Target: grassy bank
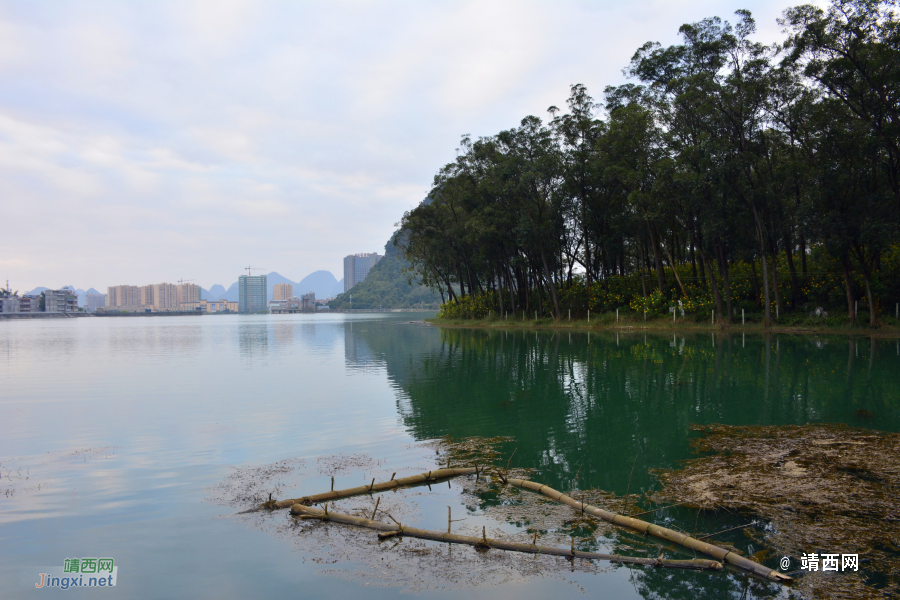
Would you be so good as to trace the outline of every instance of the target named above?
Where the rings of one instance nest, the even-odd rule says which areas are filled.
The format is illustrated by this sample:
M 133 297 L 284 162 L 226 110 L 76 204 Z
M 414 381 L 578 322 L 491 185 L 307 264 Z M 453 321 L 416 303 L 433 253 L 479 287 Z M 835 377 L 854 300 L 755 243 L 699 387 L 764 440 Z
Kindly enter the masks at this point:
M 868 327 L 868 317 L 858 318 L 856 322 L 850 322 L 844 317 L 812 318 L 792 315 L 776 319 L 772 326 L 766 328 L 758 315 L 747 315 L 744 324 L 738 316 L 735 323 L 725 326 L 718 319 L 714 326 L 711 318 L 702 321 L 691 316 L 684 318 L 649 317 L 645 320 L 631 314 L 618 316 L 613 312 L 590 316 L 590 320 L 564 318 L 558 321 L 551 318 L 528 319 L 492 316 L 473 319 L 432 318 L 426 321 L 441 327 L 493 329 L 542 329 L 630 331 L 701 331 L 762 333 L 829 334 L 900 337 L 900 322 L 892 317 L 884 317 L 878 328 Z

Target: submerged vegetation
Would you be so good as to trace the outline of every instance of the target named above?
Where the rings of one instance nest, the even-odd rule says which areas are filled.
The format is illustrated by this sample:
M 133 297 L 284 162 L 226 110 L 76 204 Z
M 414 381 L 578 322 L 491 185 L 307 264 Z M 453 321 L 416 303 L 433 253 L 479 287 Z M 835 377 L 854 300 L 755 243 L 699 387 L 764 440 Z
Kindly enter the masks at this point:
M 659 473 L 665 488 L 653 497 L 662 502 L 675 502 L 705 510 L 725 509 L 761 517 L 770 525 L 764 530 L 746 529 L 748 536 L 755 537 L 779 556 L 791 556 L 793 568 L 799 570 L 801 555 L 813 553 L 859 554 L 859 571 L 835 573 L 809 572 L 801 579 L 800 590 L 815 598 L 890 598 L 900 591 L 900 501 L 896 493 L 900 484 L 900 438 L 899 434 L 828 425 L 743 427 L 713 425 L 694 428 L 705 435 L 692 441 L 696 451 L 715 454 L 686 461 L 683 468 Z
M 821 306 L 833 316 L 878 326 L 881 314 L 895 314 L 900 288 L 900 27 L 893 0 L 834 0 L 828 10 L 804 5 L 786 10 L 782 22 L 788 36 L 781 45 L 767 46 L 752 40 L 756 25 L 748 11 L 738 11 L 735 25 L 714 17 L 680 27 L 682 43 L 667 48 L 651 42 L 638 49 L 625 72 L 636 82 L 604 89 L 604 103 L 597 104 L 583 85 L 572 85 L 567 114 L 552 106 L 548 123 L 529 115 L 515 128 L 474 140 L 465 135 L 455 160 L 438 171 L 428 201 L 403 216 L 399 246 L 418 278 L 442 295 L 442 318 L 482 318 L 491 314 L 562 319 L 617 310 L 648 316 L 678 314 L 707 319 L 715 312 L 722 327 L 740 320 L 742 312 L 767 326 L 781 318 L 808 314 Z

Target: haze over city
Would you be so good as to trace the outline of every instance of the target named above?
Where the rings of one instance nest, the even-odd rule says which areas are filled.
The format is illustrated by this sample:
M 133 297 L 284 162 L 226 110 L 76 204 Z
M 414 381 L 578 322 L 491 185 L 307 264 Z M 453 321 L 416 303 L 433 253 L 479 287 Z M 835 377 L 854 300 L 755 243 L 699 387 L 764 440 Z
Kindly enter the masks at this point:
M 3 204 L 1 274 L 17 290 L 68 285 L 82 288 L 194 279 L 202 286 L 230 285 L 248 264 L 297 280 L 317 270 L 329 270 L 340 280 L 344 255 L 381 250 L 399 218 L 427 194 L 437 167 L 451 159 L 461 134 L 486 135 L 515 125 L 525 113 L 545 117 L 547 107 L 562 104 L 572 83 L 583 83 L 601 99 L 603 86 L 625 82 L 620 71 L 638 46 L 649 40 L 674 43 L 678 24 L 717 14 L 729 19 L 737 8 L 751 8 L 759 26 L 758 40 L 772 42 L 781 38 L 776 20 L 784 2 L 647 2 L 639 4 L 606 2 L 312 3 L 201 2 L 105 3 L 0 2 L 0 196 Z

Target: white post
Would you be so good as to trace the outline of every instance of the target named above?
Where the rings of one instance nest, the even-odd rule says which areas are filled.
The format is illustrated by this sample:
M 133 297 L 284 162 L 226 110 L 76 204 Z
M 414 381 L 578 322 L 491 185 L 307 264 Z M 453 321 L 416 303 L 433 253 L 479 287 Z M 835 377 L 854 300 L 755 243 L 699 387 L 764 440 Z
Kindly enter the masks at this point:
M 745 325 L 745 312 L 743 308 L 742 311 L 742 325 Z
M 568 320 L 571 321 L 571 309 L 568 309 Z
M 711 319 L 712 325 L 715 325 L 715 312 L 713 309 L 711 312 Z
M 675 323 L 676 319 L 676 313 L 674 309 L 673 311 L 673 323 Z
M 779 306 L 776 302 L 776 318 L 780 317 L 779 316 Z
M 616 312 L 616 322 L 618 325 L 619 319 L 619 310 L 617 307 Z
M 644 318 L 644 321 L 646 321 L 646 311 L 645 309 L 643 314 Z
M 538 318 L 538 314 L 536 309 L 535 314 L 535 320 L 536 322 Z

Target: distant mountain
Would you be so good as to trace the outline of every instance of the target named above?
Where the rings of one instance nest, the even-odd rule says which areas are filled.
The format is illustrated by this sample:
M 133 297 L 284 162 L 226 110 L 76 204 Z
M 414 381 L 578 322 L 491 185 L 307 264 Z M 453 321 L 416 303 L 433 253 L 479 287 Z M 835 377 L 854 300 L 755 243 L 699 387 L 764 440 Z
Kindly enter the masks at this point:
M 314 292 L 317 298 L 325 298 L 333 295 L 333 291 L 338 282 L 333 274 L 329 271 L 323 270 L 319 270 L 305 277 L 298 283 L 294 285 L 293 292 L 296 297 L 309 292 Z
M 239 302 L 239 294 L 238 283 L 236 282 L 231 284 L 227 290 L 218 298 L 221 300 L 226 300 L 230 302 Z
M 209 300 L 217 300 L 221 299 L 226 292 L 225 288 L 219 284 L 215 284 L 208 290 L 201 288 L 201 295 L 202 299 Z
M 331 293 L 327 297 L 335 297 L 340 294 L 344 292 L 344 279 L 342 278 L 332 289 Z
M 99 292 L 93 288 L 90 288 L 86 291 L 82 289 L 77 289 L 70 285 L 65 285 L 59 288 L 37 287 L 30 291 L 23 294 L 24 295 L 39 295 L 43 292 L 49 289 L 66 289 L 74 292 L 78 300 L 78 306 L 83 307 L 85 303 L 85 297 L 88 293 L 99 294 Z
M 268 298 L 269 302 L 273 297 L 273 291 L 274 285 L 284 283 L 292 285 L 293 295 L 298 297 L 311 291 L 315 293 L 317 298 L 331 297 L 339 283 L 330 271 L 319 270 L 303 278 L 299 283 L 291 280 L 274 271 L 267 274 Z M 238 283 L 234 282 L 227 290 L 218 284 L 211 287 L 209 293 L 219 293 L 218 297 L 209 299 L 221 299 L 235 302 L 239 301 L 239 294 Z

